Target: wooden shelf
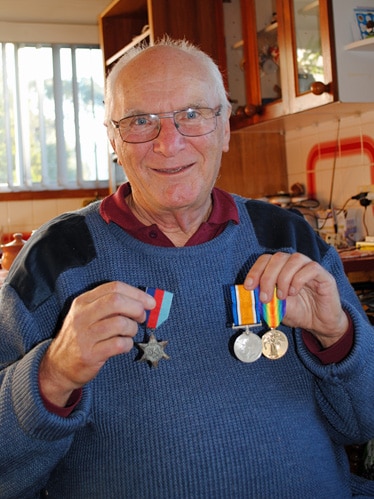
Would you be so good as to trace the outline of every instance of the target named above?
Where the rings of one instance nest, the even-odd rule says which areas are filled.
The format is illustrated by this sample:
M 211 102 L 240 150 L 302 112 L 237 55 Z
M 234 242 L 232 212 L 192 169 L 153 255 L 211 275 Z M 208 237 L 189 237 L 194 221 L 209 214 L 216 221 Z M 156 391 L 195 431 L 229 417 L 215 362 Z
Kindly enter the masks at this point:
M 313 126 L 330 121 L 337 121 L 347 117 L 358 116 L 369 111 L 374 111 L 374 102 L 343 102 L 337 101 L 333 103 L 326 104 L 296 113 L 294 113 L 256 123 L 252 123 L 249 119 L 244 124 L 242 128 L 245 133 L 262 134 L 279 134 L 284 135 L 288 132 L 293 130 L 302 129 L 309 126 Z M 239 130 L 241 126 L 235 126 L 235 130 Z M 237 117 L 233 117 L 232 121 L 234 122 Z
M 265 32 L 269 32 L 277 29 L 278 27 L 278 22 L 274 22 L 270 24 L 265 27 L 264 30 Z
M 134 37 L 132 41 L 116 53 L 113 56 L 106 60 L 106 66 L 109 66 L 117 60 L 129 50 L 133 47 L 145 40 L 147 37 L 151 37 L 151 31 L 148 25 L 139 36 Z
M 368 37 L 368 38 L 351 43 L 345 46 L 344 49 L 347 51 L 374 51 L 374 37 Z
M 146 10 L 147 6 L 146 0 L 128 0 L 125 2 L 117 0 L 113 0 L 111 4 L 107 6 L 107 8 L 101 13 L 101 17 L 111 17 L 124 15 L 128 15 L 139 11 Z
M 232 49 L 236 49 L 235 50 L 240 48 L 243 47 L 244 43 L 243 39 L 239 41 L 232 45 Z

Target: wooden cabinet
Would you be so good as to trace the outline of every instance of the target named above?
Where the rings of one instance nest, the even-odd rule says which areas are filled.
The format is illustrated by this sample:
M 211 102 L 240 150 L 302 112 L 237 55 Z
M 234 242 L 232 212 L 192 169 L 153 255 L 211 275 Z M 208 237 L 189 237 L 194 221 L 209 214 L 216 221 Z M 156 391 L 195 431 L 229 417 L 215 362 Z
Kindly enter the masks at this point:
M 350 45 L 357 36 L 355 28 L 354 10 L 357 6 L 357 2 L 349 0 L 233 0 L 240 3 L 242 22 L 242 39 L 243 75 L 246 92 L 246 103 L 239 102 L 233 120 L 233 129 L 260 123 L 265 123 L 277 118 L 292 118 L 284 123 L 294 125 L 293 117 L 299 113 L 297 123 L 305 119 L 304 124 L 308 124 L 308 116 L 314 115 L 312 120 L 316 120 L 315 111 L 325 105 L 322 112 L 327 117 L 339 114 L 340 109 L 345 114 L 351 110 L 358 112 L 365 107 L 350 104 L 355 103 L 373 102 L 374 67 L 371 62 L 370 41 L 358 42 L 359 55 Z M 364 0 L 359 4 L 364 6 L 372 4 L 371 0 Z M 348 106 L 336 108 L 335 103 L 344 103 Z M 313 113 L 303 113 L 309 110 Z
M 99 26 L 105 65 L 107 69 L 131 46 L 145 39 L 150 43 L 166 34 L 178 39 L 185 38 L 198 45 L 214 59 L 225 72 L 226 64 L 223 31 L 223 13 L 222 0 L 180 0 L 176 1 L 164 0 L 114 0 L 102 13 L 99 18 Z

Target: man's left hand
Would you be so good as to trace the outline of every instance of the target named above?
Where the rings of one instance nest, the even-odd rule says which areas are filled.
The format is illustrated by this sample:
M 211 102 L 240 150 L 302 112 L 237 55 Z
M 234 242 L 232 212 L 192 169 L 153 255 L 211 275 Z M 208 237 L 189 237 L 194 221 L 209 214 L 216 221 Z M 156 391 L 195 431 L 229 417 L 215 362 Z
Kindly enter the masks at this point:
M 340 297 L 334 277 L 319 264 L 311 260 L 305 255 L 298 253 L 290 254 L 278 252 L 272 255 L 268 254 L 261 255 L 247 274 L 244 284 L 246 289 L 252 290 L 259 286 L 260 290 L 260 302 L 269 303 L 276 287 L 278 299 L 286 299 L 286 314 L 282 321 L 285 325 L 302 328 L 311 332 L 319 341 L 324 348 L 331 346 L 342 337 L 348 328 L 348 319 L 341 305 Z

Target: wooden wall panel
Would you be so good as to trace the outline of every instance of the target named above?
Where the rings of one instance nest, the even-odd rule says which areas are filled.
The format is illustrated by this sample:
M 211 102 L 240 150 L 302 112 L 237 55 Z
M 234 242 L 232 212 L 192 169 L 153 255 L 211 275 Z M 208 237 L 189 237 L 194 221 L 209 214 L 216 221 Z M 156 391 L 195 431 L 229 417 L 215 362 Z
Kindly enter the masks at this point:
M 220 188 L 248 197 L 259 197 L 267 195 L 272 195 L 280 191 L 288 192 L 286 158 L 284 136 L 276 133 L 250 133 L 246 131 L 232 132 L 230 143 L 230 151 L 223 154 L 221 172 L 216 184 Z
M 152 0 L 152 14 L 154 35 L 155 39 L 162 37 L 166 33 L 175 38 L 184 38 L 199 46 L 213 58 L 221 68 L 224 73 L 226 69 L 226 61 L 224 41 L 224 31 L 223 8 L 222 0 L 180 0 L 176 1 L 164 0 Z

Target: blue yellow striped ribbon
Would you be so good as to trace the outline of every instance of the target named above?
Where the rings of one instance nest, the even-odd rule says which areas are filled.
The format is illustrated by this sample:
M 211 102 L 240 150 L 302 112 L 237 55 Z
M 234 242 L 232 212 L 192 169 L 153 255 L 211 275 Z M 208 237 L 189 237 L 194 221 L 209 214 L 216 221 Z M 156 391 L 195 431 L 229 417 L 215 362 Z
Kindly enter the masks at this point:
M 232 285 L 230 287 L 232 302 L 232 307 L 233 321 L 235 326 L 250 325 L 257 324 L 260 322 L 260 318 L 258 306 L 259 301 L 258 298 L 258 290 L 246 290 L 243 285 Z

